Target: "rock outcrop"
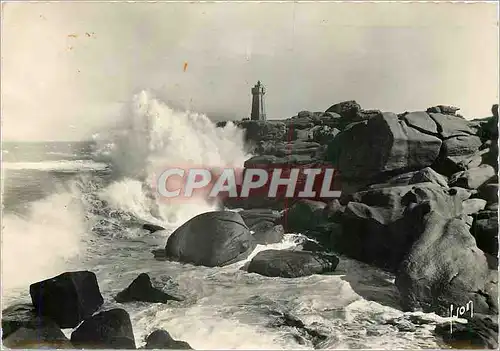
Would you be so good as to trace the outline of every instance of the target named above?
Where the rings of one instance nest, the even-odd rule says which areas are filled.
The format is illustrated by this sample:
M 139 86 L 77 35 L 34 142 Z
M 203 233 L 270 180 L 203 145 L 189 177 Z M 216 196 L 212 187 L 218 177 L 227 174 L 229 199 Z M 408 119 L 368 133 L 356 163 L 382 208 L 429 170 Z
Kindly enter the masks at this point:
M 76 348 L 93 349 L 136 349 L 135 342 L 131 321 L 129 315 L 125 310 L 117 308 L 101 312 L 86 319 L 71 335 L 71 342 Z
M 336 256 L 304 251 L 280 250 L 266 250 L 260 252 L 253 258 L 248 266 L 248 273 L 257 273 L 265 276 L 274 277 L 293 278 L 315 274 L 320 274 L 334 271 L 340 261 Z
M 157 287 L 153 286 L 151 279 L 147 273 L 141 273 L 126 289 L 117 294 L 115 300 L 120 303 L 124 303 L 134 301 L 139 301 L 155 303 L 166 303 L 169 301 L 182 301 L 182 298 L 170 294 L 166 292 L 162 291 L 161 287 Z
M 238 213 L 229 211 L 215 211 L 201 214 L 191 219 L 174 231 L 168 239 L 165 249 L 167 258 L 176 261 L 211 267 L 227 265 L 246 258 L 251 252 L 255 245 L 254 241 L 249 229 L 242 218 Z
M 154 331 L 146 338 L 146 342 L 145 349 L 172 349 L 176 350 L 187 349 L 193 349 L 187 342 L 178 340 L 174 340 L 168 332 L 164 330 L 160 329 Z
M 33 305 L 38 314 L 46 316 L 50 318 L 62 328 L 70 328 L 75 327 L 84 319 L 92 315 L 103 303 L 103 298 L 100 292 L 96 277 L 94 273 L 89 271 L 76 271 L 74 272 L 67 272 L 46 280 L 32 284 L 30 287 L 30 293 Z

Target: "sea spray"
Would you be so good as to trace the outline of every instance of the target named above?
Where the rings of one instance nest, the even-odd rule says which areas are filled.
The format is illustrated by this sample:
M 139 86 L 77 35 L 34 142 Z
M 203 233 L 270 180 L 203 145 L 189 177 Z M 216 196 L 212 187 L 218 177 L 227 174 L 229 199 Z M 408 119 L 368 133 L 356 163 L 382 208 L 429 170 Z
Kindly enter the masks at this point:
M 242 167 L 244 161 L 250 157 L 244 150 L 244 132 L 232 123 L 228 123 L 224 128 L 218 128 L 206 115 L 187 111 L 176 111 L 152 96 L 147 92 L 143 91 L 133 97 L 131 101 L 124 109 L 121 121 L 107 132 L 93 135 L 96 141 L 105 140 L 97 153 L 98 157 L 107 159 L 113 169 L 115 182 L 101 192 L 101 198 L 114 207 L 131 212 L 139 218 L 168 226 L 177 226 L 198 214 L 217 209 L 217 203 L 207 201 L 203 196 L 184 204 L 157 201 L 157 197 L 152 188 L 157 173 L 164 168 L 179 165 L 193 165 L 216 169 L 222 167 Z
M 36 201 L 29 206 L 27 213 L 23 214 L 10 213 L 3 215 L 2 236 L 2 293 L 18 288 L 24 288 L 35 281 L 48 278 L 47 276 L 59 274 L 64 270 L 67 260 L 84 251 L 85 245 L 88 235 L 83 208 L 78 191 L 74 187 L 73 191 L 56 193 L 42 200 Z

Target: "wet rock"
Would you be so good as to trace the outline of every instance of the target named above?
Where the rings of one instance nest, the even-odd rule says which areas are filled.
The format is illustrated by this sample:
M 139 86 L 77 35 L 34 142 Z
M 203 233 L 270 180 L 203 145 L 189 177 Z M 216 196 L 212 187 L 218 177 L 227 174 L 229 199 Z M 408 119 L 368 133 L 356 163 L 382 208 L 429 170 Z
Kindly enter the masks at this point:
M 152 233 L 158 231 L 164 230 L 166 229 L 158 225 L 147 223 L 146 223 L 142 225 L 142 228 Z
M 303 251 L 279 250 L 266 250 L 258 253 L 251 261 L 248 267 L 248 273 L 257 273 L 265 276 L 276 277 L 292 278 L 316 274 L 320 274 L 334 271 L 338 264 L 339 260 L 333 255 L 329 255 Z
M 242 259 L 246 258 L 255 246 L 252 236 L 249 229 L 239 214 L 235 212 L 227 211 L 215 211 L 201 214 L 193 218 L 174 231 L 168 239 L 166 246 L 166 255 L 169 259 L 185 263 L 189 263 L 211 267 L 227 265 Z
M 268 222 L 274 224 L 279 220 L 281 216 L 279 212 L 271 209 L 251 209 L 247 210 L 243 210 L 238 212 L 250 230 L 253 230 L 253 226 L 260 223 L 264 222 Z
M 476 189 L 478 188 L 496 175 L 495 169 L 489 165 L 482 165 L 478 167 L 473 169 L 469 169 L 465 171 L 459 172 L 451 176 L 449 183 L 450 186 L 455 186 L 470 189 Z
M 453 323 L 452 329 L 450 333 L 450 322 L 435 327 L 435 333 L 443 338 L 443 340 L 455 349 L 498 349 L 498 317 L 478 315 L 474 312 L 474 317 L 468 320 L 466 324 L 458 323 Z
M 146 344 L 145 349 L 173 349 L 177 350 L 184 349 L 193 349 L 188 343 L 184 341 L 174 340 L 167 331 L 160 329 L 152 332 L 146 339 Z
M 395 283 L 400 293 L 403 307 L 411 311 L 421 309 L 425 312 L 433 312 L 447 315 L 450 304 L 459 305 L 466 305 L 469 300 L 475 301 L 474 310 L 478 312 L 488 311 L 489 307 L 485 301 L 478 301 L 478 295 L 484 288 L 488 274 L 488 265 L 485 257 L 481 250 L 477 248 L 475 240 L 469 233 L 469 228 L 465 222 L 458 218 L 446 218 L 436 211 L 431 211 L 429 204 L 425 203 L 412 209 L 423 219 L 415 222 L 416 231 L 421 233 L 400 266 L 396 276 Z
M 253 229 L 254 233 L 252 234 L 256 244 L 265 245 L 277 243 L 281 242 L 283 238 L 284 232 L 284 227 L 281 225 L 277 225 L 267 222 L 263 222 L 254 226 Z
M 301 199 L 294 204 L 286 213 L 283 218 L 283 222 L 287 232 L 298 232 L 315 227 L 320 222 L 323 217 L 323 210 L 326 206 L 326 203 L 319 201 Z
M 2 311 L 2 338 L 6 337 L 22 327 L 29 329 L 35 329 L 44 326 L 51 326 L 59 329 L 56 323 L 46 317 L 37 314 L 35 308 L 30 304 L 26 304 L 16 304 L 8 307 Z
M 12 349 L 72 349 L 73 347 L 71 343 L 57 326 L 44 325 L 33 328 L 20 327 L 6 337 L 2 341 L 3 346 Z
M 180 297 L 173 296 L 161 290 L 161 288 L 154 287 L 148 274 L 142 272 L 127 288 L 119 293 L 115 298 L 116 302 L 123 303 L 134 301 L 138 301 L 156 303 L 166 303 L 169 301 L 183 301 Z
M 28 304 L 16 304 L 6 308 L 2 312 L 2 333 L 3 345 L 10 348 L 71 348 L 70 342 L 64 335 L 56 323 L 48 318 L 37 314 L 34 307 Z
M 155 259 L 155 260 L 162 261 L 166 261 L 167 259 L 166 253 L 164 248 L 160 248 L 162 249 L 155 249 L 151 250 Z
M 305 340 L 309 340 L 313 345 L 315 349 L 323 349 L 325 348 L 320 346 L 328 337 L 326 333 L 317 330 L 309 326 L 306 326 L 304 322 L 300 318 L 289 313 L 285 312 L 276 311 L 275 314 L 277 315 L 273 321 L 269 325 L 269 327 L 276 328 L 281 328 L 285 327 L 292 328 L 300 335 L 292 334 L 296 341 L 302 345 L 306 344 Z
M 132 325 L 129 315 L 125 310 L 117 308 L 101 312 L 85 320 L 71 335 L 71 342 L 76 348 L 95 349 L 136 349 Z
M 71 328 L 75 327 L 85 318 L 92 315 L 103 303 L 103 298 L 100 292 L 96 277 L 94 273 L 89 271 L 77 271 L 73 272 L 67 272 L 46 280 L 30 285 L 30 293 L 33 305 L 37 313 L 49 317 L 54 321 L 62 328 Z
M 421 169 L 432 165 L 439 155 L 442 141 L 437 137 L 423 133 L 409 126 L 392 113 L 384 113 L 368 120 L 358 123 L 338 134 L 329 145 L 327 153 L 327 161 L 332 162 L 334 168 L 338 170 L 342 176 L 342 187 L 344 187 L 344 178 L 369 179 L 380 177 L 382 173 L 391 172 L 391 175 Z

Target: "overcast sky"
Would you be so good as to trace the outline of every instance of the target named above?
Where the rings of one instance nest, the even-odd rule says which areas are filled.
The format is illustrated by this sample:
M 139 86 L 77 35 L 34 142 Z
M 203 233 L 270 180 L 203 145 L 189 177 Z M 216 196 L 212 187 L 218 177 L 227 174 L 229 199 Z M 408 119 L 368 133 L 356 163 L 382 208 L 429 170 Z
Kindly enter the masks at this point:
M 232 3 L 57 3 L 3 3 L 2 20 L 2 119 L 4 139 L 39 140 L 74 140 L 87 138 L 91 132 L 116 118 L 122 104 L 139 90 L 152 90 L 173 106 L 203 112 L 214 118 L 244 118 L 250 114 L 250 87 L 260 79 L 267 88 L 266 98 L 268 118 L 287 118 L 302 110 L 320 111 L 339 101 L 355 99 L 364 107 L 398 112 L 423 109 L 436 104 L 452 104 L 462 108 L 462 114 L 471 117 L 490 115 L 491 105 L 498 100 L 498 68 L 497 5 L 492 3 L 463 4 L 441 3 Z

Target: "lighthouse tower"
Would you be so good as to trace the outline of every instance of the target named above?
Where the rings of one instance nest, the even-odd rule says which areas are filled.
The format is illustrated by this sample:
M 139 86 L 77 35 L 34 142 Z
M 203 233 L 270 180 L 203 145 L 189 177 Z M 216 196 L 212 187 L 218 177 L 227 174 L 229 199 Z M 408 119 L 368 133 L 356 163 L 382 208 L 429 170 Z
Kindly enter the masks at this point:
M 251 120 L 261 120 L 266 121 L 265 106 L 265 99 L 264 101 L 265 89 L 259 80 L 256 85 L 251 89 L 252 95 L 252 101 Z

